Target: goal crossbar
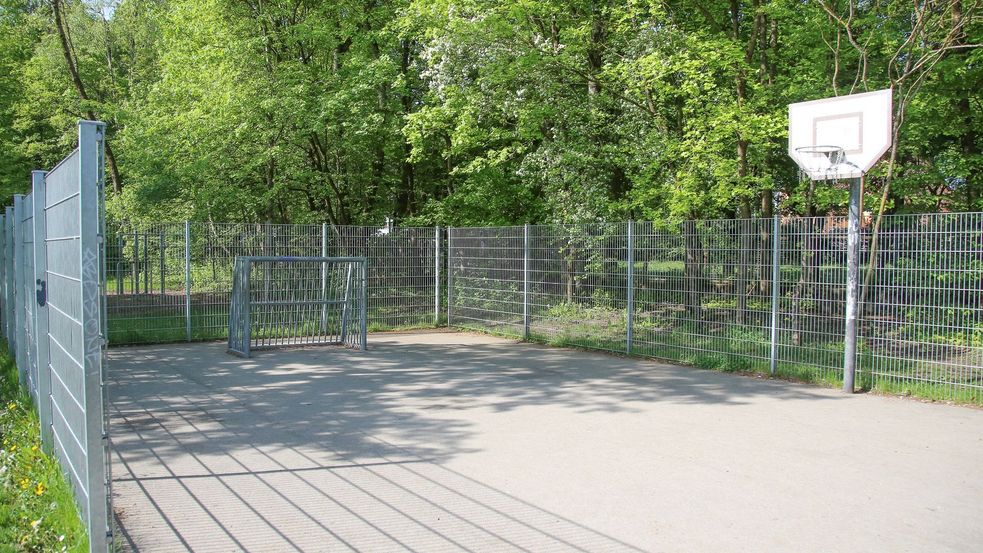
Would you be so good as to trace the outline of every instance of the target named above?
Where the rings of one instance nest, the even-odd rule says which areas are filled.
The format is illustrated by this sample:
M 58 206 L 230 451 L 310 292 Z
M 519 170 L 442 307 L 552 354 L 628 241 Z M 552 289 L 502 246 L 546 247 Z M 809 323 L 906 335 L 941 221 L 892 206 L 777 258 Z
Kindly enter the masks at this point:
M 366 259 L 362 257 L 310 257 L 240 256 L 235 259 L 232 292 L 230 302 L 228 352 L 248 358 L 253 350 L 292 346 L 327 344 L 341 345 L 365 351 L 367 338 L 366 313 Z

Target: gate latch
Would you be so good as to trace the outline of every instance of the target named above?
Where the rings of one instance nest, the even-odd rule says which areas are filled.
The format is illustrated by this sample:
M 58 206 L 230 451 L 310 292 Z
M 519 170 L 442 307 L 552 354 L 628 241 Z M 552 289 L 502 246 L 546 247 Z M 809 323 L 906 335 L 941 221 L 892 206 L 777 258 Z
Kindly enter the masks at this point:
M 36 292 L 36 297 L 38 305 L 42 307 L 46 306 L 46 281 L 41 279 L 37 279 L 38 288 Z

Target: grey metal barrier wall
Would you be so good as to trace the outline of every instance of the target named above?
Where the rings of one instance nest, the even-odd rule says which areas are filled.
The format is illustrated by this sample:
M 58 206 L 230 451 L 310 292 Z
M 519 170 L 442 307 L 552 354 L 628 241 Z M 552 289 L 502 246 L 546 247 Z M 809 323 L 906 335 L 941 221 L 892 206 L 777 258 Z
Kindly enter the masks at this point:
M 710 368 L 769 372 L 805 380 L 841 382 L 843 373 L 845 334 L 847 221 L 841 217 L 692 221 L 670 226 L 644 222 L 448 229 L 447 317 L 449 325 L 535 340 L 659 358 Z M 887 216 L 875 245 L 868 223 L 861 236 L 863 277 L 857 359 L 860 386 L 953 400 L 983 402 L 983 213 Z
M 4 331 L 22 377 L 38 408 L 43 446 L 54 454 L 68 479 L 88 533 L 91 551 L 107 552 L 112 542 L 108 432 L 105 407 L 102 356 L 104 344 L 103 313 L 103 245 L 104 123 L 86 121 L 79 124 L 79 147 L 48 172 L 34 171 L 30 195 L 14 197 L 14 206 L 4 213 L 2 283 Z
M 368 323 L 370 330 L 435 326 L 442 318 L 441 266 L 443 262 L 441 230 L 433 227 L 416 228 L 364 227 L 316 225 L 248 224 L 196 222 L 160 223 L 115 223 L 109 225 L 107 248 L 109 344 L 146 343 L 217 339 L 226 338 L 235 258 L 241 256 L 366 257 L 368 268 Z

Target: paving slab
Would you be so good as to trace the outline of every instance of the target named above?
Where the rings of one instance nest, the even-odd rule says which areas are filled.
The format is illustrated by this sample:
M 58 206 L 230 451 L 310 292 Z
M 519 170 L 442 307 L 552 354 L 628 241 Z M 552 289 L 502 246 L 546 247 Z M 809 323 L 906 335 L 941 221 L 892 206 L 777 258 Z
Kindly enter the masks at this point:
M 839 391 L 464 333 L 371 334 L 367 353 L 332 347 L 263 351 L 246 360 L 225 354 L 225 344 L 205 343 L 113 348 L 109 352 L 114 507 L 124 548 L 130 551 L 289 551 L 442 552 L 446 551 L 609 552 L 668 551 L 980 551 L 983 534 L 983 410 L 872 395 L 846 395 Z

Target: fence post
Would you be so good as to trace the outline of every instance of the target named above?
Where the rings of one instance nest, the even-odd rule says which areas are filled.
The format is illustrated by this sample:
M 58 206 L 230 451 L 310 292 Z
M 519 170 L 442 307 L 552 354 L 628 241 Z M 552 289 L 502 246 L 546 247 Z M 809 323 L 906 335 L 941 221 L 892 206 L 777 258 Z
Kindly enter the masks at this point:
M 102 205 L 104 189 L 104 149 L 105 125 L 100 122 L 83 121 L 79 123 L 79 229 L 80 301 L 81 307 L 82 371 L 84 384 L 86 473 L 84 477 L 87 494 L 87 524 L 91 551 L 108 551 L 112 541 L 110 481 L 109 441 L 105 402 L 105 384 L 102 359 L 106 338 L 102 333 L 103 269 Z
M 137 225 L 133 224 L 133 258 L 132 273 L 133 285 L 132 294 L 140 294 L 139 277 L 139 239 L 136 226 Z
M 6 297 L 5 318 L 4 323 L 7 342 L 13 352 L 14 329 L 13 318 L 15 311 L 14 273 L 15 275 L 14 264 L 13 250 L 14 242 L 13 207 L 8 205 L 5 209 L 5 244 L 4 242 L 6 268 L 5 266 L 6 279 L 4 284 Z
M 124 287 L 122 269 L 123 262 L 125 254 L 125 241 L 122 232 L 122 228 L 121 226 L 119 235 L 117 238 L 117 248 L 115 273 L 116 281 L 116 294 L 122 296 L 124 292 Z
M 38 305 L 35 310 L 35 329 L 36 357 L 38 369 L 38 409 L 42 444 L 50 454 L 53 446 L 51 397 L 51 377 L 49 364 L 48 317 L 45 292 L 47 288 L 46 227 L 45 206 L 46 200 L 45 171 L 32 171 L 34 205 L 33 209 L 34 241 L 34 276 L 38 291 Z
M 851 179 L 848 221 L 847 248 L 846 316 L 845 325 L 845 340 L 843 386 L 843 391 L 852 393 L 854 389 L 856 366 L 858 303 L 860 243 L 860 217 L 863 182 L 862 178 Z
M 249 259 L 242 260 L 243 270 L 241 274 L 246 276 L 244 277 L 241 288 L 243 297 L 245 298 L 244 305 L 246 305 L 245 313 L 241 316 L 245 318 L 243 336 L 243 349 L 244 355 L 248 358 L 251 354 L 252 327 L 251 323 L 252 319 L 251 289 L 251 278 L 250 278 L 252 267 L 252 263 Z
M 446 314 L 447 318 L 446 323 L 449 328 L 452 324 L 451 316 L 452 302 L 452 291 L 453 259 L 452 236 L 453 228 L 449 227 L 447 229 L 447 261 L 446 265 L 447 279 L 447 297 Z
M 192 324 L 191 301 L 191 246 L 190 242 L 191 234 L 191 225 L 189 220 L 185 220 L 184 225 L 184 234 L 185 248 L 184 252 L 185 278 L 185 303 L 186 341 L 192 342 Z
M 440 247 L 441 241 L 440 226 L 435 226 L 435 233 L 434 266 L 434 327 L 439 326 L 440 300 Z
M 528 340 L 530 336 L 529 290 L 529 265 L 530 261 L 529 230 L 529 225 L 525 223 L 523 238 L 523 339 Z
M 164 231 L 160 229 L 159 236 L 159 241 L 160 261 L 159 265 L 160 273 L 160 284 L 161 296 L 166 295 L 166 276 L 165 253 L 166 244 Z
M 0 214 L 0 296 L 3 296 L 0 300 L 0 322 L 5 323 L 7 318 L 6 309 L 7 304 L 6 293 L 6 250 L 4 245 L 6 240 L 6 220 L 4 215 Z M 6 324 L 2 325 L 2 334 L 6 339 Z
M 151 273 L 149 251 L 149 243 L 150 231 L 145 230 L 143 234 L 144 238 L 144 255 L 143 259 L 144 273 L 144 294 L 151 294 Z
M 627 225 L 627 297 L 626 338 L 626 354 L 632 354 L 633 334 L 634 306 L 634 222 L 630 220 Z
M 367 259 L 363 259 L 361 263 L 361 272 L 360 325 L 360 351 L 366 351 L 367 347 L 367 301 L 368 297 L 367 290 Z
M 23 232 L 22 224 L 24 208 L 24 195 L 17 194 L 13 196 L 14 203 L 13 218 L 14 260 L 13 268 L 14 278 L 14 312 L 12 317 L 14 324 L 14 358 L 17 366 L 21 384 L 26 386 L 27 378 L 27 367 L 23 357 L 25 345 L 24 334 L 24 323 L 23 272 L 24 263 Z
M 327 287 L 328 276 L 326 263 L 321 263 L 321 301 L 327 302 Z M 321 228 L 321 257 L 328 257 L 328 227 L 327 223 L 322 223 Z M 320 328 L 323 333 L 327 326 L 327 303 L 322 303 L 320 321 Z M 346 289 L 346 297 L 347 295 L 347 287 Z M 348 286 L 346 280 L 346 287 Z
M 778 353 L 778 333 L 780 290 L 780 219 L 778 195 L 777 190 L 773 197 L 772 245 L 772 259 L 771 298 L 772 302 L 771 325 L 770 366 L 770 374 L 775 375 L 777 371 Z

